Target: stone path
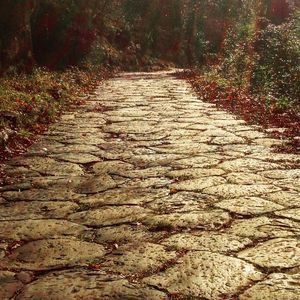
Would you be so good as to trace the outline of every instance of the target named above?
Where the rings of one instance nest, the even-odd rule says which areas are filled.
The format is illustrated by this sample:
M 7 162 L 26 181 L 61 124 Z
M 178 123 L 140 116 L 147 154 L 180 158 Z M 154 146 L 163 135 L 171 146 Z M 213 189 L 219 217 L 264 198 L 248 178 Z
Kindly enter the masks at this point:
M 281 143 L 231 115 L 199 100 L 185 81 L 176 79 L 166 72 L 124 74 L 103 84 L 82 107 L 63 115 L 60 123 L 54 125 L 23 157 L 12 160 L 3 167 L 13 183 L 0 189 L 0 299 L 34 300 L 107 299 L 186 299 L 295 300 L 300 298 L 300 155 L 272 154 L 271 145 Z

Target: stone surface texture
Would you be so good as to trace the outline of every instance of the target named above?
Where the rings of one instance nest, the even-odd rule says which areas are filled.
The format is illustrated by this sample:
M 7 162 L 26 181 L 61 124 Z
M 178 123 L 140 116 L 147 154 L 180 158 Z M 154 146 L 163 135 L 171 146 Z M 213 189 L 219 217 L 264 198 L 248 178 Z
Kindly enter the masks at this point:
M 188 83 L 173 76 L 174 70 L 150 73 L 122 73 L 104 82 L 78 106 L 71 107 L 24 155 L 0 165 L 7 182 L 0 187 L 0 300 L 48 299 L 52 300 L 93 299 L 146 300 L 198 299 L 205 300 L 300 300 L 300 155 L 274 153 L 271 145 L 279 145 L 282 141 L 271 138 L 257 126 L 252 126 L 212 104 L 201 102 Z

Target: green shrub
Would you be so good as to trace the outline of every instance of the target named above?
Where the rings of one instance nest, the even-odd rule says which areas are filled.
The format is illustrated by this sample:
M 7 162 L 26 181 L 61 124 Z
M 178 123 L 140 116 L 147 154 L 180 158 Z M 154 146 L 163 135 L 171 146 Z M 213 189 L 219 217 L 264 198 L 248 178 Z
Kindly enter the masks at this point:
M 299 104 L 300 88 L 300 34 L 298 21 L 293 21 L 276 26 L 271 24 L 266 27 L 259 35 L 256 43 L 257 47 L 258 58 L 255 62 L 252 79 L 252 86 L 254 92 L 266 94 L 271 94 L 278 99 L 278 106 L 283 107 L 290 105 Z

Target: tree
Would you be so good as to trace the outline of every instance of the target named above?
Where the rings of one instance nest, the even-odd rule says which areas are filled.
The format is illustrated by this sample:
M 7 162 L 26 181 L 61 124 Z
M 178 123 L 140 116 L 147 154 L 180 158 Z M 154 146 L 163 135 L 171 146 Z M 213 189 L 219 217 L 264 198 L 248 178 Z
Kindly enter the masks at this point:
M 0 3 L 0 41 L 1 39 L 0 48 L 0 66 L 2 70 L 7 68 L 12 65 L 16 65 L 22 69 L 28 71 L 33 67 L 34 61 L 32 49 L 31 27 L 30 23 L 32 15 L 36 6 L 36 0 L 2 0 Z

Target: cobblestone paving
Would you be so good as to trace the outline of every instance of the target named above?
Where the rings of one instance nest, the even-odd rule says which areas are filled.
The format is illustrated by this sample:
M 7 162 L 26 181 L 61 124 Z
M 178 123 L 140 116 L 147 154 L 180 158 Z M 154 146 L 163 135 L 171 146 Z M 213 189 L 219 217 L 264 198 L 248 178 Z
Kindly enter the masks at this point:
M 177 79 L 168 72 L 123 74 L 102 84 L 81 107 L 64 114 L 61 121 L 53 126 L 23 157 L 12 160 L 3 167 L 13 183 L 0 189 L 0 299 L 70 300 L 117 299 L 182 299 L 299 300 L 300 294 L 300 155 L 276 154 L 271 151 L 271 146 L 282 142 L 270 138 L 253 126 L 248 125 L 228 113 L 198 99 L 185 81 Z

